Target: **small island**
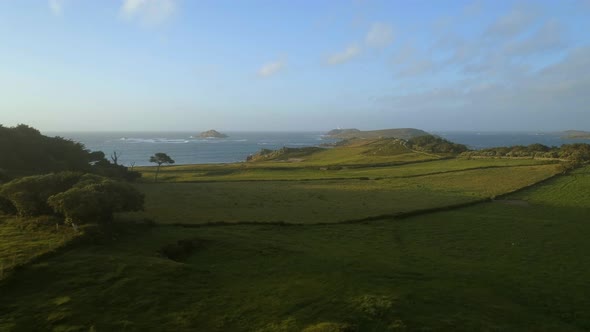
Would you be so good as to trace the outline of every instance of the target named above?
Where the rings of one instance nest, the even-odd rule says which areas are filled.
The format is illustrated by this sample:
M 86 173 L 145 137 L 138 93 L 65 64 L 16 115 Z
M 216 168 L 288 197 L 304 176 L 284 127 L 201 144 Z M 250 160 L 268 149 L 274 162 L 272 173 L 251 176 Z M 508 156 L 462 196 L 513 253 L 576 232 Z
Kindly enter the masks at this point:
M 210 130 L 200 133 L 199 137 L 204 138 L 227 138 L 228 136 L 228 135 L 221 133 L 215 130 Z

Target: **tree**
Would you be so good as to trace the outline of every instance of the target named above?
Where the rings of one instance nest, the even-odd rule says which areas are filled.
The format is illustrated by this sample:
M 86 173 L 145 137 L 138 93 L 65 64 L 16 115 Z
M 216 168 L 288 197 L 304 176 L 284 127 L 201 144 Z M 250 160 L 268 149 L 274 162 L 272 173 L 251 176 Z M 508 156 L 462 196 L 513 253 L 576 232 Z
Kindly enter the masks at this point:
M 118 161 L 121 155 L 121 153 L 117 151 L 113 151 L 113 152 L 110 157 L 114 165 L 118 165 Z
M 157 168 L 155 176 L 155 182 L 157 182 L 157 180 L 160 168 L 162 164 L 174 164 L 175 162 L 172 158 L 165 153 L 164 153 L 158 152 L 160 153 L 155 153 L 155 155 L 151 156 L 149 162 L 157 164 Z
M 111 155 L 112 163 L 107 160 L 104 153 L 100 151 L 91 152 L 81 143 L 59 137 L 48 137 L 43 135 L 37 130 L 26 125 L 19 125 L 15 127 L 5 127 L 0 124 L 0 182 L 7 182 L 13 179 L 25 176 L 70 171 L 86 173 L 93 173 L 114 178 L 132 181 L 141 175 L 136 172 L 131 172 L 125 167 L 118 164 L 122 153 L 115 151 Z

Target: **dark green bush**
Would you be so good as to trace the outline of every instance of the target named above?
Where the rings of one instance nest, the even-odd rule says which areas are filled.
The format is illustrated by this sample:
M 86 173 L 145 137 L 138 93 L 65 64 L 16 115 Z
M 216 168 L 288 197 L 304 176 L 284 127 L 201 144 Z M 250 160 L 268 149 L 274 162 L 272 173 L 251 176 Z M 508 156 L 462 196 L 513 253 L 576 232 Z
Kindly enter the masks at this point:
M 112 221 L 115 212 L 132 211 L 143 210 L 144 196 L 134 187 L 127 183 L 104 179 L 99 179 L 90 177 L 68 190 L 49 197 L 47 203 L 55 212 L 64 216 L 67 223 L 79 224 L 77 223 L 95 222 L 99 223 Z
M 53 210 L 48 206 L 47 201 L 49 197 L 58 193 L 66 191 L 79 181 L 83 177 L 83 173 L 67 172 L 61 172 L 63 173 L 32 176 L 17 179 L 5 184 L 0 187 L 0 195 L 11 202 L 19 216 L 36 216 L 46 214 L 52 214 Z
M 421 136 L 412 138 L 407 141 L 408 146 L 413 149 L 423 151 L 435 153 L 461 153 L 467 151 L 468 149 L 465 145 L 461 144 L 454 143 L 443 138 L 431 135 Z

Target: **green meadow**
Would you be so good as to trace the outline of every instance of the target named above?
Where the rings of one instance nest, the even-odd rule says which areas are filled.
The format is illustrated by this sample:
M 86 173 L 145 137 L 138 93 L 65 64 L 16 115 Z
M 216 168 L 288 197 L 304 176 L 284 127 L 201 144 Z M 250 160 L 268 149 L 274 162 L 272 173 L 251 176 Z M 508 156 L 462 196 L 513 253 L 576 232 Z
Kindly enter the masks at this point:
M 391 178 L 345 179 L 303 181 L 235 181 L 192 183 L 145 183 L 137 186 L 146 195 L 146 211 L 135 215 L 154 219 L 159 223 L 198 224 L 216 222 L 277 222 L 300 223 L 332 223 L 388 214 L 394 214 L 471 202 L 503 194 L 537 182 L 556 173 L 556 164 L 468 169 L 445 172 L 440 168 L 428 167 L 421 163 L 423 175 L 415 172 L 409 177 L 406 166 L 398 173 L 394 167 L 379 170 L 381 175 L 390 174 Z M 435 168 L 441 173 L 431 174 Z M 406 176 L 395 177 L 396 173 Z
M 296 161 L 275 160 L 221 165 L 191 165 L 162 167 L 158 182 L 153 182 L 155 168 L 138 168 L 144 175 L 136 187 L 146 195 L 145 212 L 120 214 L 109 230 L 84 230 L 78 233 L 43 220 L 34 223 L 7 217 L 0 219 L 0 256 L 8 271 L 0 283 L 0 331 L 308 331 L 584 331 L 590 329 L 590 294 L 586 286 L 590 273 L 590 261 L 581 253 L 590 252 L 590 195 L 590 166 L 563 175 L 558 164 L 536 159 L 466 159 L 399 151 L 386 161 L 371 159 L 356 165 L 368 149 L 359 147 L 348 159 L 343 156 L 348 147 L 317 152 Z
M 484 203 L 470 207 L 400 219 L 391 218 L 365 223 L 330 225 L 237 225 L 190 228 L 173 226 L 130 226 L 120 231 L 120 238 L 98 245 L 87 245 L 26 267 L 1 286 L 0 312 L 10 312 L 0 318 L 0 327 L 8 330 L 105 331 L 119 330 L 144 331 L 159 325 L 175 331 L 392 331 L 463 331 L 486 330 L 509 331 L 583 331 L 590 328 L 590 297 L 586 286 L 590 273 L 590 263 L 582 253 L 590 251 L 590 225 L 587 221 L 590 204 L 573 208 L 539 204 L 514 204 L 526 191 L 509 196 L 509 200 Z M 163 248 L 181 240 L 194 243 L 189 253 L 171 259 L 160 253 Z M 568 175 L 533 188 L 540 198 L 570 179 Z M 587 191 L 589 186 L 571 187 Z
M 7 276 L 10 271 L 16 267 L 38 258 L 43 255 L 47 254 L 63 246 L 78 235 L 69 227 L 61 226 L 61 229 L 51 225 L 51 221 L 40 218 L 33 220 L 24 221 L 14 217 L 2 217 L 0 214 L 0 280 Z
M 301 166 L 296 163 L 270 162 L 252 163 L 241 163 L 218 165 L 191 165 L 169 166 L 162 167 L 159 176 L 159 180 L 165 182 L 206 182 L 229 181 L 249 181 L 253 180 L 268 181 L 289 181 L 331 179 L 393 178 L 419 176 L 423 175 L 483 168 L 538 165 L 550 163 L 533 159 L 474 159 L 455 158 L 451 159 L 432 160 L 408 162 L 395 165 L 382 166 L 369 163 L 352 166 Z M 152 167 L 137 167 L 136 169 L 141 171 L 145 182 L 153 182 L 156 169 Z

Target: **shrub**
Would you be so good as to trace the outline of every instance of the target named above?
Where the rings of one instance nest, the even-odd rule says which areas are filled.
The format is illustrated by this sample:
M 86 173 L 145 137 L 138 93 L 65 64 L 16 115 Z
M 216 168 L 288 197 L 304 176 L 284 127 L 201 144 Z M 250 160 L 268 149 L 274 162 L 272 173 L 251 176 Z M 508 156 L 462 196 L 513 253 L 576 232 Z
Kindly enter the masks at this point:
M 66 223 L 71 223 L 75 224 L 87 222 L 108 222 L 112 220 L 115 212 L 132 211 L 138 211 L 143 209 L 144 197 L 140 192 L 128 183 L 118 182 L 106 179 L 89 178 L 80 182 L 80 183 L 68 190 L 49 197 L 47 203 L 57 213 L 62 214 L 65 218 Z
M 81 173 L 67 172 L 62 173 L 32 176 L 17 179 L 3 185 L 0 189 L 0 195 L 11 202 L 19 216 L 35 216 L 53 213 L 52 209 L 47 205 L 47 199 L 51 196 L 69 189 L 81 179 L 83 175 Z
M 128 183 L 114 181 L 97 175 L 68 172 L 62 173 L 32 176 L 14 180 L 0 187 L 0 211 L 26 217 L 55 214 L 54 213 L 65 216 L 67 222 L 74 223 L 85 221 L 99 222 L 112 220 L 114 212 L 123 211 L 135 211 L 143 209 L 144 196 Z
M 467 151 L 468 149 L 465 145 L 461 144 L 454 143 L 440 137 L 435 136 L 431 135 L 426 135 L 424 136 L 414 137 L 408 140 L 407 143 L 412 149 L 435 153 L 461 153 Z

